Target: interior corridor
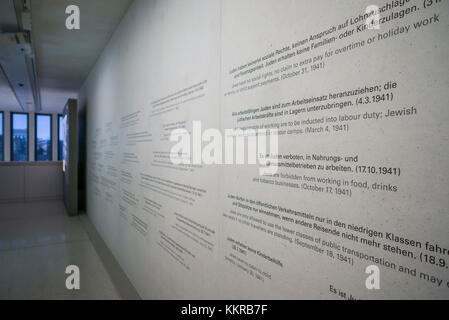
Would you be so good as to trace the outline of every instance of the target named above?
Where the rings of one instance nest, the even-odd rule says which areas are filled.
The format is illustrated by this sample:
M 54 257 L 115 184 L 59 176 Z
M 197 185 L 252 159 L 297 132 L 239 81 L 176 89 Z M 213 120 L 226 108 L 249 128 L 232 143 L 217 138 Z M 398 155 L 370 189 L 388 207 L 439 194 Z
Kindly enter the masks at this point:
M 89 222 L 85 215 L 69 217 L 66 212 L 62 200 L 56 201 L 0 203 L 0 299 L 113 299 L 136 298 L 136 294 L 127 282 L 126 277 L 120 273 L 120 269 L 100 239 L 90 227 Z M 67 265 L 77 265 L 80 270 L 80 290 L 69 290 L 64 286 L 68 276 L 65 272 Z

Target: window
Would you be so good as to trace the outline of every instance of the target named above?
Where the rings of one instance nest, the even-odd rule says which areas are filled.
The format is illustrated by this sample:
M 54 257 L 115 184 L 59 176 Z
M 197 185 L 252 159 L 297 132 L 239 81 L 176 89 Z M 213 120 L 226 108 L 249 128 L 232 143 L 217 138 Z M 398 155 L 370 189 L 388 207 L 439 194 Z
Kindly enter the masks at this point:
M 4 117 L 3 112 L 0 112 L 0 161 L 4 161 Z
M 63 160 L 63 139 L 64 135 L 63 128 L 63 119 L 64 119 L 63 115 L 59 115 L 58 118 L 58 160 L 61 161 Z
M 11 116 L 11 161 L 28 161 L 28 114 L 18 113 L 12 113 Z
M 52 115 L 36 114 L 35 117 L 35 161 L 52 161 L 52 125 L 51 123 L 52 119 Z

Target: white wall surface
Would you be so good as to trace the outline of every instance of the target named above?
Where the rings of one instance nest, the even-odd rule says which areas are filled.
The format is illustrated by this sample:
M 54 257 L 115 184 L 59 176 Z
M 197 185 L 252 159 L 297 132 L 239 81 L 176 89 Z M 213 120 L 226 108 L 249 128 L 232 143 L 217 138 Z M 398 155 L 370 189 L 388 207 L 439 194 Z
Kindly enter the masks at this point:
M 448 255 L 434 248 L 449 248 L 448 191 L 449 176 L 448 85 L 448 1 L 424 8 L 422 1 L 409 1 L 382 11 L 381 17 L 394 19 L 381 24 L 379 30 L 356 31 L 366 22 L 355 22 L 371 2 L 363 1 L 214 0 L 165 1 L 135 0 L 90 74 L 80 93 L 80 105 L 87 104 L 87 212 L 99 232 L 143 298 L 171 299 L 192 298 L 359 298 L 363 299 L 396 298 L 449 298 Z M 276 176 L 260 177 L 257 166 L 175 166 L 170 162 L 169 153 L 173 144 L 168 138 L 173 127 L 191 130 L 193 120 L 202 120 L 202 128 L 280 127 L 279 154 L 282 163 Z M 380 267 L 381 290 L 368 290 L 365 285 L 367 265 Z M 436 15 L 438 20 L 418 28 L 416 23 Z M 258 117 L 243 119 L 248 114 Z
M 61 162 L 42 163 L 38 162 L 27 162 L 17 163 L 8 162 L 4 163 L 0 163 L 0 202 L 27 201 L 57 199 L 62 199 L 62 166 Z

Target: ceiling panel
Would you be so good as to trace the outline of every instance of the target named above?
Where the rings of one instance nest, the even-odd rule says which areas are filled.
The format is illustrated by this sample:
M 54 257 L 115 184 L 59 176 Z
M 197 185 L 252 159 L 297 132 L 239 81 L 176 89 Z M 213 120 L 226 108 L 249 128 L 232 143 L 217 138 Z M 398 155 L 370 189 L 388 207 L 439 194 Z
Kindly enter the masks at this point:
M 68 98 L 76 98 L 78 91 L 121 20 L 121 19 L 133 0 L 31 0 L 32 33 L 37 64 L 37 71 L 41 92 L 42 112 L 61 112 Z M 80 30 L 68 30 L 65 26 L 66 15 L 65 11 L 67 6 L 73 4 L 78 5 L 80 9 L 81 25 Z M 16 108 L 18 104 L 14 105 L 14 94 L 8 89 L 8 85 L 4 78 L 0 80 L 0 109 Z M 5 26 L 3 32 L 8 25 L 13 26 L 14 21 L 0 13 L 0 26 Z M 2 8 L 9 10 L 13 7 L 13 0 L 0 0 Z

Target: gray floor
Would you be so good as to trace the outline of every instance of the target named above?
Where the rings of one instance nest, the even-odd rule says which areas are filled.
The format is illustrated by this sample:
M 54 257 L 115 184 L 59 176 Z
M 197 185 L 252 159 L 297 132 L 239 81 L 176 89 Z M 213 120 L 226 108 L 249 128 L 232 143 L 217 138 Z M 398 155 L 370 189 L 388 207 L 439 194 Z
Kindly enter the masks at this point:
M 87 217 L 68 217 L 62 201 L 46 201 L 42 202 L 15 203 L 0 204 L 0 299 L 120 299 L 139 298 L 119 267 L 89 223 Z M 69 290 L 65 287 L 66 277 L 65 270 L 68 265 L 77 265 L 80 270 L 80 290 Z

